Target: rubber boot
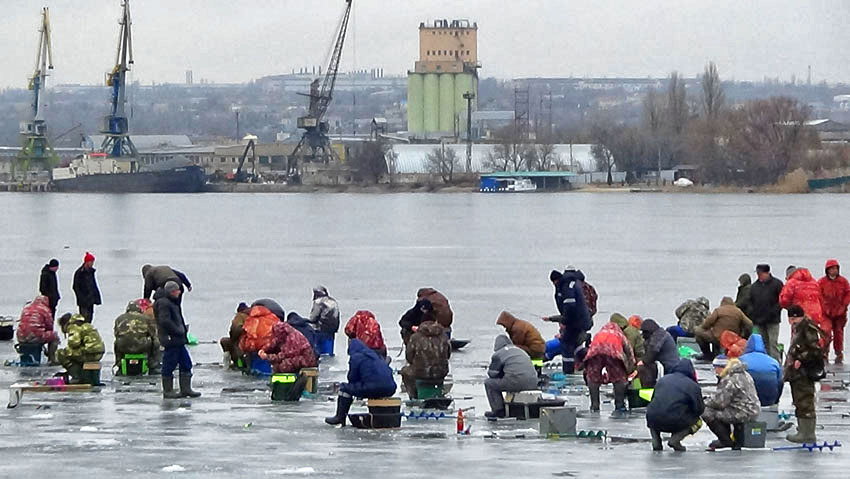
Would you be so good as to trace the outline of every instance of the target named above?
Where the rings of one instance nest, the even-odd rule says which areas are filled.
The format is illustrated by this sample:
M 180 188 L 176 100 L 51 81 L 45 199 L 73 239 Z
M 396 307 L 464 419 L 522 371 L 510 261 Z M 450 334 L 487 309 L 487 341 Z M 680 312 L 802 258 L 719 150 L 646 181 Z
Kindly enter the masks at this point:
M 600 384 L 589 383 L 588 386 L 590 394 L 590 412 L 600 412 Z
M 711 343 L 701 341 L 697 341 L 702 353 L 694 358 L 696 361 L 709 362 L 713 361 L 715 357 L 714 353 L 712 351 L 712 347 Z
M 650 428 L 650 432 L 652 441 L 652 447 L 653 451 L 659 452 L 663 450 L 662 439 L 659 431 L 654 429 Z
M 837 365 L 843 365 L 843 361 L 844 355 L 843 357 L 843 352 L 836 352 L 836 355 L 834 364 Z
M 816 427 L 816 418 L 798 418 L 797 433 L 795 434 L 788 434 L 785 439 L 791 442 L 801 444 L 813 443 L 817 440 L 815 431 Z
M 342 392 L 338 397 L 336 414 L 334 416 L 325 418 L 325 422 L 330 425 L 340 425 L 345 426 L 348 413 L 353 402 L 353 398 L 349 395 Z
M 196 398 L 201 396 L 201 392 L 193 391 L 191 387 L 192 377 L 191 375 L 185 375 L 181 374 L 179 378 L 180 396 L 181 397 Z
M 743 423 L 737 423 L 733 425 L 734 432 L 733 435 L 734 436 L 732 450 L 741 450 L 743 446 L 745 433 Z
M 58 342 L 52 342 L 47 344 L 47 349 L 46 354 L 49 366 L 55 366 L 59 365 L 59 364 L 56 358 L 56 354 L 58 347 Z
M 733 442 L 730 436 L 731 432 L 731 428 L 730 425 L 719 421 L 714 421 L 710 422 L 707 422 L 708 428 L 719 438 L 709 444 L 709 449 L 713 450 L 732 447 Z
M 610 417 L 613 419 L 626 419 L 629 415 L 625 405 L 625 395 L 628 384 L 626 383 L 616 383 L 613 385 L 615 401 L 615 409 Z
M 180 393 L 174 390 L 174 386 L 173 377 L 168 377 L 162 376 L 162 381 L 163 399 L 178 399 L 181 397 Z
M 680 442 L 689 435 L 691 434 L 690 429 L 685 429 L 683 430 L 672 434 L 668 442 L 668 446 L 674 450 L 678 452 L 685 452 L 686 448 Z
M 83 370 L 82 365 L 76 364 L 66 368 L 67 384 L 82 384 L 82 376 Z

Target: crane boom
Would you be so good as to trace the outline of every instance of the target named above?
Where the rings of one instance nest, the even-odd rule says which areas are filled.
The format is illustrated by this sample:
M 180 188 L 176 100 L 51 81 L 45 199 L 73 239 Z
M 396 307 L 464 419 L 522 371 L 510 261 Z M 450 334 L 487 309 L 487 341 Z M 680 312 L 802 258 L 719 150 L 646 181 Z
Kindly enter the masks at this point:
M 332 100 L 335 85 L 337 77 L 343 49 L 346 37 L 352 4 L 352 0 L 346 0 L 347 4 L 339 27 L 333 52 L 329 61 L 324 80 L 319 93 L 318 111 L 316 112 L 316 116 L 320 121 L 326 112 Z
M 129 65 L 133 65 L 132 40 L 131 27 L 132 23 L 130 12 L 129 0 L 124 0 L 122 5 L 123 9 L 119 24 L 120 24 L 115 66 L 106 76 L 106 85 L 111 87 L 110 107 L 110 114 L 104 118 L 104 127 L 102 132 L 106 136 L 100 149 L 112 157 L 137 156 L 137 151 L 129 135 L 129 124 L 125 113 L 126 93 L 126 74 L 129 70 Z

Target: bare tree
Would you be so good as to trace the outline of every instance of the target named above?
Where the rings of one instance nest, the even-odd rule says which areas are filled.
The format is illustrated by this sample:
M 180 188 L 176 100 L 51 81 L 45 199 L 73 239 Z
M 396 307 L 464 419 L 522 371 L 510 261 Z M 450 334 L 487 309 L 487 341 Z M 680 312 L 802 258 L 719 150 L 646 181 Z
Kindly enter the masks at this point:
M 455 169 L 459 167 L 459 159 L 454 149 L 442 147 L 438 147 L 426 156 L 426 167 L 429 172 L 435 174 L 439 174 L 444 183 L 449 184 L 453 183 L 453 174 Z
M 546 137 L 536 148 L 537 165 L 539 171 L 549 171 L 560 160 L 559 156 L 555 151 L 554 144 Z
M 675 135 L 681 135 L 686 127 L 689 115 L 689 108 L 687 100 L 684 82 L 681 76 L 676 72 L 672 72 L 669 79 L 667 97 L 667 110 L 666 114 L 670 131 Z
M 725 94 L 721 82 L 716 64 L 711 62 L 705 67 L 705 71 L 701 78 L 702 96 L 702 108 L 704 116 L 711 120 L 715 120 L 725 103 Z
M 613 144 L 616 140 L 614 137 L 613 125 L 607 122 L 594 125 L 591 130 L 591 135 L 593 139 L 593 144 L 591 148 L 591 153 L 595 160 L 598 170 L 607 171 L 607 183 L 609 186 L 613 184 L 613 177 L 612 172 L 615 165 L 615 159 L 613 151 Z
M 353 171 L 353 176 L 359 181 L 371 183 L 377 183 L 383 175 L 388 174 L 387 155 L 391 150 L 391 145 L 383 139 L 364 143 L 353 149 L 350 161 L 350 165 Z

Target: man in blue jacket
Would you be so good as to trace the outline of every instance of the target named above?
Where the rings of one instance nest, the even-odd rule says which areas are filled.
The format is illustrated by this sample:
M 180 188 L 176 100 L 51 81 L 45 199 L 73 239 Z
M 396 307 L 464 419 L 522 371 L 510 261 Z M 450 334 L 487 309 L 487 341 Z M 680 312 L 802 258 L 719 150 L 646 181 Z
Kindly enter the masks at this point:
M 397 386 L 394 380 L 392 370 L 384 359 L 358 339 L 352 339 L 349 344 L 348 352 L 349 358 L 349 370 L 347 376 L 348 382 L 340 384 L 340 391 L 337 402 L 337 410 L 335 416 L 326 418 L 325 423 L 332 425 L 345 425 L 346 419 L 354 397 L 374 399 L 389 397 L 395 393 Z
M 659 451 L 663 449 L 660 432 L 666 432 L 673 433 L 667 445 L 677 451 L 685 451 L 685 447 L 680 443 L 684 438 L 697 432 L 702 424 L 700 417 L 703 413 L 705 408 L 701 391 L 693 365 L 689 359 L 681 359 L 676 366 L 658 381 L 646 413 L 647 424 L 651 434 L 653 451 Z
M 592 327 L 592 322 L 583 291 L 581 280 L 584 276 L 577 271 L 575 267 L 569 266 L 563 274 L 558 271 L 551 271 L 550 280 L 555 288 L 555 302 L 560 314 L 556 316 L 546 317 L 543 321 L 558 322 L 562 324 L 560 339 L 563 364 L 563 373 L 573 375 L 575 362 L 575 351 L 587 338 L 587 333 Z
M 760 334 L 752 334 L 749 339 L 744 354 L 739 359 L 747 365 L 747 370 L 754 381 L 761 406 L 771 406 L 778 403 L 783 391 L 783 379 L 782 368 L 778 362 L 767 354 L 763 339 Z

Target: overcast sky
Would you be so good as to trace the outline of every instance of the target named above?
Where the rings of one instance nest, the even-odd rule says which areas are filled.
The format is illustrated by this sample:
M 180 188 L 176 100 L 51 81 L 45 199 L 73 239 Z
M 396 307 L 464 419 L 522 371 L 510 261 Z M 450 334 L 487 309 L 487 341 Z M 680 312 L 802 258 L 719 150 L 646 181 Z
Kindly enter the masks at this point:
M 418 54 L 418 26 L 421 20 L 467 18 L 479 24 L 479 55 L 483 75 L 505 78 L 536 76 L 663 76 L 675 69 L 690 77 L 701 71 L 706 61 L 715 60 L 724 78 L 761 80 L 764 76 L 805 79 L 808 65 L 812 65 L 814 81 L 850 82 L 850 1 L 840 0 L 423 0 L 355 0 L 353 20 L 342 62 L 343 69 L 383 67 L 386 74 L 401 74 L 412 68 Z M 183 82 L 187 68 L 193 70 L 196 83 L 202 78 L 217 82 L 242 82 L 268 75 L 288 72 L 297 67 L 324 64 L 344 0 L 132 0 L 135 60 L 133 79 L 144 82 Z M 23 87 L 33 70 L 41 5 L 51 7 L 55 73 L 48 83 L 100 83 L 114 61 L 120 0 L 2 0 L 0 20 L 1 86 Z

